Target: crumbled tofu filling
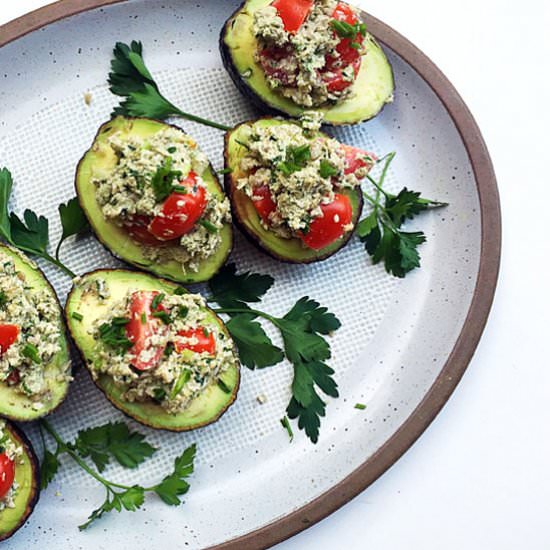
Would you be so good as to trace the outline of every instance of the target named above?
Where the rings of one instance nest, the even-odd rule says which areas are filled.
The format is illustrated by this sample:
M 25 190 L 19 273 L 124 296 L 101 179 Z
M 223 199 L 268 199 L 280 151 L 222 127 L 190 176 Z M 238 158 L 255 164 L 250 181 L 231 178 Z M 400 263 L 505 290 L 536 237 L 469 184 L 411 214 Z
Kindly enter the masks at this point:
M 61 350 L 62 328 L 58 303 L 52 290 L 48 288 L 37 288 L 28 286 L 24 274 L 16 270 L 15 262 L 8 256 L 0 252 L 0 324 L 17 325 L 19 332 L 16 341 L 0 354 L 0 381 L 19 393 L 23 394 L 34 401 L 35 408 L 39 410 L 51 397 L 48 380 L 45 374 L 45 368 Z M 60 380 L 69 378 L 67 365 L 66 371 L 60 374 Z
M 183 411 L 212 384 L 216 384 L 222 374 L 238 364 L 232 341 L 218 324 L 209 319 L 204 298 L 198 294 L 166 295 L 162 300 L 162 306 L 169 316 L 169 323 L 160 325 L 160 328 L 152 333 L 139 357 L 143 362 L 152 358 L 159 347 L 165 351 L 157 364 L 151 369 L 139 371 L 130 364 L 136 358 L 131 348 L 123 353 L 118 352 L 101 342 L 99 330 L 101 325 L 109 323 L 115 318 L 129 318 L 131 299 L 136 290 L 130 289 L 123 299 L 110 308 L 108 317 L 98 319 L 90 330 L 98 344 L 92 371 L 94 377 L 104 374 L 110 376 L 116 385 L 123 390 L 122 398 L 130 402 L 147 402 L 154 401 L 169 413 L 176 414 Z M 196 338 L 178 335 L 179 332 L 187 332 L 199 328 L 204 329 L 206 334 L 213 336 L 215 343 L 215 354 L 204 352 L 199 353 L 186 349 L 180 352 L 176 351 L 174 344 L 178 342 L 192 345 L 196 344 Z
M 331 26 L 335 9 L 338 4 L 337 0 L 316 0 L 306 20 L 295 33 L 287 32 L 276 8 L 270 5 L 255 12 L 253 30 L 258 42 L 258 49 L 255 55 L 256 61 L 262 65 L 269 85 L 279 93 L 303 107 L 317 107 L 327 104 L 335 104 L 348 98 L 354 93 L 351 86 L 340 89 L 329 89 L 327 84 L 339 69 L 344 69 L 343 79 L 352 83 L 357 77 L 351 64 L 346 66 L 337 48 L 341 39 Z M 366 50 L 363 44 L 356 44 L 357 50 L 361 56 Z M 329 69 L 327 65 L 327 56 L 333 60 Z M 271 55 L 265 54 L 271 51 Z
M 268 187 L 276 208 L 269 216 L 268 220 L 261 220 L 264 227 L 284 238 L 293 238 L 300 232 L 307 232 L 309 226 L 314 219 L 323 215 L 321 205 L 333 202 L 335 194 L 338 190 L 354 188 L 360 185 L 360 181 L 368 172 L 369 167 L 361 168 L 350 174 L 345 174 L 346 157 L 345 150 L 337 140 L 317 134 L 314 138 L 310 132 L 296 124 L 289 123 L 267 126 L 254 125 L 249 127 L 246 143 L 246 151 L 240 162 L 240 171 L 247 175 L 237 180 L 237 188 L 241 190 L 252 200 L 258 200 L 255 190 L 264 186 Z M 299 150 L 307 147 L 305 160 L 290 173 L 284 166 L 289 157 L 289 152 Z M 322 176 L 322 167 L 331 166 L 331 175 Z M 316 118 L 309 116 L 310 128 L 316 128 L 310 122 Z M 354 226 L 344 228 L 349 232 Z
M 0 454 L 5 453 L 7 454 L 8 458 L 16 463 L 21 463 L 23 458 L 23 449 L 14 442 L 7 429 L 5 421 L 0 419 Z M 5 496 L 0 501 L 0 521 L 1 519 L 1 512 L 7 508 L 15 508 L 15 498 L 16 498 L 19 486 L 15 479 L 12 485 Z
M 203 174 L 209 165 L 206 155 L 199 150 L 195 142 L 181 130 L 169 126 L 146 139 L 134 136 L 128 137 L 124 132 L 117 132 L 109 138 L 108 144 L 116 155 L 117 163 L 109 174 L 99 173 L 91 180 L 96 188 L 96 196 L 104 217 L 122 227 L 129 223 L 137 216 L 144 216 L 149 219 L 162 214 L 163 199 L 157 200 L 153 183 L 154 177 L 158 170 L 169 162 L 172 171 L 181 173 L 180 179 L 184 179 L 191 171 L 198 175 L 196 185 L 204 188 L 207 204 L 201 219 L 202 224 L 197 223 L 192 230 L 177 240 L 178 246 L 152 246 L 140 243 L 145 256 L 153 261 L 164 262 L 173 260 L 181 264 L 183 272 L 198 270 L 201 262 L 214 254 L 218 249 L 222 241 L 221 229 L 231 221 L 230 206 L 227 198 L 221 199 L 210 192 L 200 174 Z M 209 229 L 204 227 L 205 221 Z

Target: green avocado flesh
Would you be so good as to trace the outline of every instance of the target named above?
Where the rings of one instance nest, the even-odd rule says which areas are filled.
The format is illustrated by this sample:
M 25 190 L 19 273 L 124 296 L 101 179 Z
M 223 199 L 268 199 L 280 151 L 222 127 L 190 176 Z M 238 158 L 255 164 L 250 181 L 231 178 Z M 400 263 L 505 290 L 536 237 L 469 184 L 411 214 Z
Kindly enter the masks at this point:
M 228 21 L 222 31 L 220 45 L 224 62 L 235 83 L 241 90 L 258 104 L 271 111 L 275 111 L 292 116 L 298 116 L 306 110 L 289 99 L 284 97 L 269 85 L 262 68 L 253 58 L 257 48 L 257 41 L 253 32 L 254 12 L 270 4 L 272 0 L 247 0 L 243 5 Z M 352 96 L 334 105 L 316 109 L 324 112 L 324 123 L 332 125 L 354 124 L 368 120 L 376 116 L 388 102 L 392 102 L 394 89 L 394 80 L 391 66 L 381 47 L 371 35 L 366 36 L 367 51 L 363 57 L 360 71 L 353 85 Z M 363 18 L 368 28 L 368 19 L 364 13 Z
M 70 356 L 61 307 L 59 307 L 59 323 L 61 331 L 60 344 L 61 349 L 51 362 L 44 367 L 51 398 L 43 401 L 44 406 L 38 410 L 34 408 L 34 402 L 24 394 L 20 393 L 4 383 L 0 381 L 0 416 L 19 421 L 31 421 L 49 414 L 63 401 L 67 393 L 70 382 L 65 379 L 60 381 L 59 377 L 66 374 Z M 24 275 L 29 288 L 29 292 L 46 289 L 57 299 L 54 291 L 40 270 L 28 259 L 19 252 L 0 244 L 0 252 L 10 257 L 14 261 L 17 271 Z
M 157 275 L 182 283 L 194 283 L 206 281 L 213 277 L 225 262 L 232 248 L 232 231 L 231 224 L 226 224 L 222 230 L 222 241 L 219 248 L 213 255 L 201 262 L 198 271 L 183 272 L 180 264 L 174 260 L 159 262 L 155 262 L 145 256 L 142 246 L 131 238 L 125 230 L 111 221 L 106 220 L 96 199 L 96 190 L 92 181 L 95 176 L 108 175 L 118 161 L 114 152 L 107 142 L 114 133 L 121 131 L 129 136 L 147 138 L 164 129 L 168 126 L 162 122 L 140 118 L 130 119 L 118 117 L 101 126 L 92 146 L 79 163 L 76 175 L 76 191 L 81 205 L 98 239 L 116 256 L 126 262 Z M 211 166 L 201 175 L 209 192 L 223 200 L 224 194 L 213 168 Z
M 7 539 L 17 531 L 25 522 L 32 512 L 38 498 L 39 492 L 38 463 L 35 455 L 28 441 L 23 434 L 18 431 L 14 426 L 7 423 L 6 428 L 10 435 L 11 440 L 18 446 L 22 446 L 24 451 L 21 457 L 17 460 L 15 471 L 15 479 L 19 486 L 14 502 L 15 508 L 6 508 L 0 512 L 0 541 Z
M 320 250 L 314 250 L 305 246 L 299 238 L 286 239 L 279 236 L 264 227 L 251 199 L 242 191 L 236 188 L 236 181 L 246 175 L 240 168 L 241 159 L 246 153 L 246 149 L 237 142 L 245 142 L 249 126 L 262 127 L 273 125 L 288 124 L 292 121 L 270 118 L 264 118 L 255 121 L 245 122 L 226 134 L 225 149 L 225 166 L 232 170 L 225 178 L 226 190 L 230 199 L 234 221 L 253 243 L 277 259 L 293 263 L 309 263 L 325 259 L 337 252 L 347 243 L 353 232 L 351 231 L 330 245 Z M 363 205 L 362 195 L 360 189 L 346 189 L 339 191 L 350 199 L 353 213 L 352 224 L 356 225 L 360 217 Z M 318 131 L 319 136 L 325 135 Z
M 195 429 L 216 421 L 235 400 L 240 382 L 240 374 L 238 366 L 225 371 L 220 378 L 231 392 L 225 393 L 217 383 L 212 383 L 203 393 L 193 400 L 187 409 L 177 414 L 170 414 L 152 400 L 148 402 L 126 402 L 122 397 L 124 390 L 114 384 L 113 379 L 104 373 L 95 380 L 96 385 L 102 390 L 113 405 L 135 420 L 151 427 L 173 431 L 185 431 Z M 96 295 L 89 292 L 83 293 L 81 284 L 74 287 L 68 298 L 66 306 L 66 315 L 69 328 L 75 342 L 80 351 L 88 369 L 92 372 L 96 349 L 99 344 L 89 332 L 95 320 L 108 314 L 113 305 L 123 299 L 128 289 L 157 291 L 165 293 L 173 293 L 178 287 L 174 283 L 142 273 L 120 270 L 99 270 L 82 276 L 82 284 L 92 280 L 105 279 L 110 293 L 109 298 L 101 301 Z M 216 325 L 221 326 L 229 339 L 230 336 L 222 322 L 211 310 L 207 309 L 209 314 L 206 327 Z M 73 313 L 82 315 L 81 321 L 74 318 Z

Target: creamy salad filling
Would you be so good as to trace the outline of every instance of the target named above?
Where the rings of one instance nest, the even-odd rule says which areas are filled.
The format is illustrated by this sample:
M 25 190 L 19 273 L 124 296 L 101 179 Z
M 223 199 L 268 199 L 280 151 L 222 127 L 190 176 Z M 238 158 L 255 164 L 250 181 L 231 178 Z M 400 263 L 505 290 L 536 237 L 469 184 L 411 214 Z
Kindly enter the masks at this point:
M 146 257 L 155 260 L 174 260 L 181 264 L 183 271 L 198 271 L 200 263 L 216 252 L 222 241 L 221 230 L 231 219 L 229 201 L 225 198 L 221 200 L 209 191 L 201 175 L 208 169 L 209 165 L 206 155 L 198 149 L 196 142 L 179 129 L 168 127 L 147 138 L 127 135 L 123 130 L 113 134 L 107 142 L 115 154 L 117 161 L 111 172 L 98 174 L 91 180 L 96 188 L 96 197 L 105 218 L 126 229 L 132 238 L 141 245 Z M 192 199 L 192 207 L 188 206 L 188 200 Z M 187 219 L 189 227 L 184 227 Z M 193 217 L 198 212 L 197 220 Z
M 0 381 L 19 393 L 23 394 L 33 400 L 35 409 L 40 410 L 51 397 L 48 380 L 45 374 L 45 368 L 61 350 L 62 327 L 59 320 L 59 306 L 52 292 L 46 288 L 38 289 L 29 286 L 23 273 L 18 271 L 13 260 L 7 255 L 0 251 L 0 328 L 3 343 L 0 347 Z M 60 375 L 60 381 L 67 379 L 69 364 L 66 371 Z
M 361 65 L 361 56 L 365 54 L 366 30 L 356 9 L 335 0 L 314 0 L 305 19 L 297 30 L 289 30 L 288 15 L 283 4 L 290 3 L 284 1 L 275 2 L 255 12 L 253 30 L 259 44 L 254 58 L 262 67 L 270 87 L 302 107 L 314 107 L 341 102 L 352 95 L 352 85 L 356 78 Z
M 5 453 L 9 459 L 17 464 L 22 461 L 23 453 L 23 449 L 13 441 L 6 427 L 5 421 L 0 419 L 0 455 Z M 0 500 L 0 513 L 7 508 L 15 508 L 15 498 L 16 498 L 19 486 L 15 479 L 7 492 Z
M 315 116 L 306 113 L 306 128 L 294 123 L 276 124 L 267 126 L 255 125 L 247 127 L 246 142 L 240 142 L 246 151 L 240 161 L 240 171 L 246 175 L 238 179 L 236 186 L 258 205 L 264 201 L 267 193 L 274 206 L 268 211 L 261 212 L 261 224 L 283 238 L 292 238 L 307 232 L 315 219 L 323 217 L 323 206 L 334 202 L 336 193 L 357 187 L 373 165 L 374 156 L 358 150 L 353 150 L 361 155 L 351 171 L 349 161 L 351 148 L 325 135 L 310 132 Z M 352 222 L 343 228 L 345 234 L 354 228 Z
M 197 294 L 182 294 L 166 295 L 156 292 L 131 290 L 110 309 L 108 316 L 98 319 L 90 330 L 98 343 L 92 376 L 108 375 L 123 392 L 122 398 L 131 402 L 154 401 L 171 414 L 181 413 L 212 384 L 218 384 L 223 387 L 220 377 L 225 371 L 238 365 L 232 342 L 220 326 L 209 319 L 204 298 Z M 139 303 L 146 307 L 137 307 Z

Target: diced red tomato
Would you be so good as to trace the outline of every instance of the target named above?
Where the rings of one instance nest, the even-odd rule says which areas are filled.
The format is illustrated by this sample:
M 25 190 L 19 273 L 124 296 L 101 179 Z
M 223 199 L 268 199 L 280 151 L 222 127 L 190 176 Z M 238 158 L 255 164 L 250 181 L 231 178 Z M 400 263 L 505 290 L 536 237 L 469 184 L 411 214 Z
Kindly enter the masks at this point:
M 159 293 L 155 291 L 139 291 L 132 294 L 130 305 L 130 321 L 126 326 L 126 334 L 128 339 L 133 343 L 133 347 L 128 351 L 135 357 L 132 361 L 132 365 L 139 370 L 148 370 L 155 367 L 158 363 L 164 351 L 164 346 L 151 346 L 150 339 L 152 335 L 167 330 L 165 326 L 160 319 L 152 317 L 152 303 L 155 297 Z M 143 359 L 140 354 L 144 351 L 149 351 L 147 359 Z M 164 311 L 162 304 L 159 304 L 155 311 Z
M 154 235 L 152 235 L 148 228 L 151 222 L 151 218 L 141 215 L 132 217 L 131 221 L 126 222 L 124 226 L 131 237 L 141 243 L 152 246 L 162 246 L 168 242 L 157 239 Z
M 313 0 L 274 0 L 271 5 L 276 8 L 282 20 L 286 31 L 293 33 L 297 32 L 306 19 L 313 5 Z
M 355 13 L 351 7 L 347 4 L 339 2 L 336 7 L 332 15 L 332 18 L 341 21 L 345 22 L 353 26 L 358 20 Z
M 203 213 L 207 205 L 205 189 L 201 186 L 197 185 L 197 176 L 194 172 L 190 172 L 185 180 L 182 181 L 178 184 L 186 188 L 187 192 L 185 193 L 174 192 L 166 199 L 162 207 L 161 214 L 154 218 L 149 226 L 149 232 L 158 239 L 164 241 L 174 240 L 191 231 Z
M 269 216 L 272 212 L 276 210 L 276 205 L 273 200 L 271 193 L 267 185 L 264 185 L 254 188 L 252 201 L 255 208 L 261 218 L 266 222 L 269 220 Z
M 343 144 L 341 146 L 345 153 L 345 168 L 344 173 L 347 174 L 354 173 L 361 168 L 367 167 L 370 169 L 377 158 L 373 153 L 370 153 L 349 145 Z M 366 157 L 373 159 L 370 163 Z
M 198 353 L 207 353 L 211 355 L 215 353 L 216 346 L 213 333 L 199 326 L 198 328 L 185 331 L 179 331 L 178 336 L 186 338 L 195 338 L 196 343 L 183 342 L 180 340 L 175 340 L 174 345 L 176 352 L 180 353 L 185 350 L 189 350 Z
M 12 486 L 15 478 L 15 465 L 14 461 L 9 458 L 5 452 L 0 455 L 0 500 L 5 497 Z
M 307 234 L 300 234 L 299 236 L 306 246 L 312 249 L 317 250 L 323 249 L 331 244 L 344 235 L 344 227 L 352 222 L 353 213 L 351 203 L 348 197 L 344 195 L 336 193 L 334 201 L 325 205 L 320 205 L 324 216 L 315 218 L 311 223 Z
M 276 79 L 286 86 L 292 83 L 294 80 L 295 73 L 290 73 L 280 68 L 280 61 L 287 58 L 292 55 L 292 48 L 288 46 L 282 47 L 273 46 L 264 49 L 260 53 L 260 63 L 266 75 Z
M 8 324 L 0 324 L 0 355 L 6 351 L 17 339 L 20 331 L 18 325 Z
M 328 90 L 331 92 L 337 92 L 342 91 L 346 89 L 353 84 L 353 81 L 346 80 L 344 77 L 344 67 L 330 72 L 323 75 L 323 79 L 327 85 Z M 352 62 L 355 78 L 359 74 L 362 59 L 359 57 L 354 61 Z

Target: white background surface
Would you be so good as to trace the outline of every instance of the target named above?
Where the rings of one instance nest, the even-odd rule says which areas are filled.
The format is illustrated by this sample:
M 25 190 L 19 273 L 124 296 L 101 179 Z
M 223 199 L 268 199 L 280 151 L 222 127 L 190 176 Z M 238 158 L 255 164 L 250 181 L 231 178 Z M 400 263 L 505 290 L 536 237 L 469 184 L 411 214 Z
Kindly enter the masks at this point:
M 498 177 L 503 211 L 503 253 L 500 281 L 491 317 L 477 352 L 457 391 L 426 433 L 394 467 L 354 501 L 318 525 L 279 546 L 281 550 L 310 548 L 459 550 L 550 549 L 550 481 L 550 362 L 544 348 L 550 331 L 550 292 L 548 288 L 550 245 L 548 223 L 550 200 L 550 171 L 547 166 L 550 155 L 550 34 L 550 3 L 546 0 L 529 0 L 519 3 L 508 0 L 467 0 L 457 3 L 423 0 L 415 2 L 373 0 L 356 2 L 398 30 L 430 56 L 456 86 L 475 115 L 490 149 Z M 0 3 L 0 24 L 46 4 L 45 0 L 20 0 Z

